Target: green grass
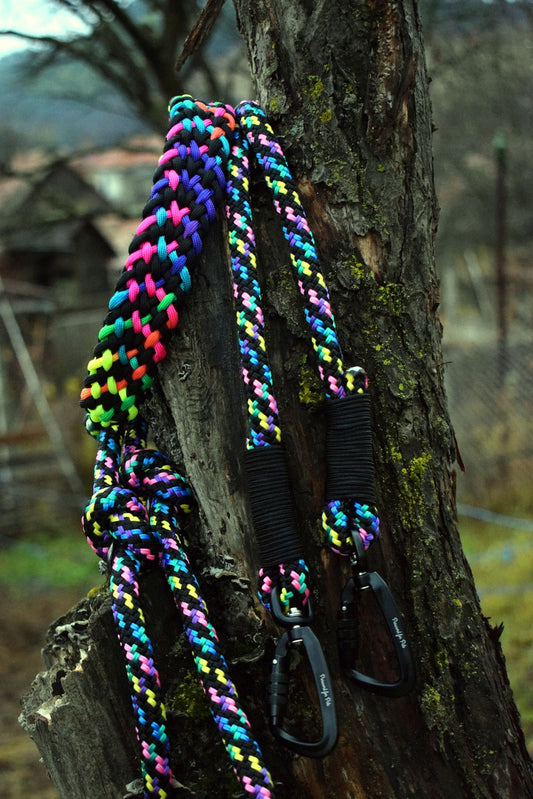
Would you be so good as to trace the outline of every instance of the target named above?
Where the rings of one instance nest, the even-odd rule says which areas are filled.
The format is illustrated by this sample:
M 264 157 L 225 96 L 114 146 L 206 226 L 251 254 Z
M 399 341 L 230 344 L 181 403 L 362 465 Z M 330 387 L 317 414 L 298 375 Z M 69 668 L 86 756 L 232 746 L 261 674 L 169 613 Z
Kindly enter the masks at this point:
M 37 535 L 31 540 L 19 540 L 4 550 L 0 559 L 0 586 L 15 589 L 24 589 L 30 591 L 60 588 L 79 588 L 82 594 L 102 580 L 98 570 L 98 560 L 79 531 L 78 534 L 56 536 L 52 537 L 44 533 Z
M 483 611 L 494 626 L 503 623 L 504 627 L 501 642 L 506 660 L 508 675 L 520 715 L 529 750 L 533 752 L 533 533 L 505 528 L 471 519 L 461 518 L 459 526 L 464 550 L 472 568 Z

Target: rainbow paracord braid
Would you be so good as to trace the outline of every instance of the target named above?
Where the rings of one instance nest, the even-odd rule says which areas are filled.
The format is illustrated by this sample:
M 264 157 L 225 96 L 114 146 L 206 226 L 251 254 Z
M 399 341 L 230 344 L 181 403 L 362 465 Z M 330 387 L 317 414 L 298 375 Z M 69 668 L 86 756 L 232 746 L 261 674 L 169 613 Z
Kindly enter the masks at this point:
M 243 137 L 233 147 L 229 164 L 230 173 L 227 212 L 230 224 L 230 240 L 243 376 L 248 393 L 250 435 L 247 444 L 249 448 L 272 445 L 280 441 L 277 406 L 273 394 L 271 373 L 266 359 L 260 289 L 257 281 L 255 246 L 248 189 L 249 182 L 247 148 L 254 154 L 273 196 L 274 207 L 281 219 L 299 289 L 304 299 L 304 311 L 318 363 L 318 370 L 331 408 L 337 400 L 356 397 L 356 403 L 368 399 L 368 381 L 362 369 L 344 369 L 342 352 L 338 340 L 326 282 L 321 271 L 313 235 L 310 229 L 293 179 L 281 148 L 263 111 L 256 103 L 246 102 L 237 107 L 236 112 Z M 327 503 L 322 514 L 322 523 L 328 546 L 346 556 L 354 552 L 353 532 L 357 531 L 366 549 L 379 533 L 379 520 L 375 512 L 372 489 L 367 490 L 369 502 L 361 502 L 346 496 L 337 498 L 333 487 L 334 498 Z M 360 448 L 371 446 L 369 428 L 351 431 Z M 264 589 L 267 594 L 272 582 L 272 574 L 267 574 Z M 366 463 L 364 471 L 371 472 L 371 464 Z M 353 451 L 348 450 L 348 458 L 353 461 Z M 353 429 L 353 413 L 348 420 Z
M 81 395 L 81 404 L 87 412 L 86 425 L 99 442 L 95 471 L 94 494 L 84 517 L 84 528 L 92 547 L 110 563 L 114 616 L 125 657 L 140 744 L 146 797 L 172 796 L 173 777 L 169 765 L 169 744 L 159 678 L 138 598 L 138 573 L 145 560 L 161 566 L 174 596 L 213 715 L 245 793 L 268 799 L 274 796 L 271 779 L 238 698 L 186 556 L 177 536 L 191 496 L 184 480 L 162 461 L 162 456 L 146 453 L 141 446 L 143 423 L 138 416 L 138 401 L 152 384 L 155 367 L 165 356 L 167 339 L 178 320 L 177 305 L 190 287 L 190 266 L 201 251 L 203 238 L 225 196 L 227 164 L 235 122 L 233 108 L 219 104 L 206 105 L 187 96 L 175 99 L 170 106 L 170 128 L 152 192 L 105 319 Z
M 126 432 L 138 416 L 140 399 L 152 384 L 156 365 L 165 357 L 167 340 L 178 319 L 178 307 L 191 282 L 190 268 L 202 249 L 203 238 L 227 192 L 227 208 L 243 378 L 248 391 L 248 434 L 249 476 L 255 475 L 251 498 L 256 532 L 267 554 L 261 573 L 261 596 L 267 607 L 276 587 L 285 614 L 306 609 L 309 597 L 308 572 L 295 536 L 288 476 L 282 451 L 278 413 L 266 354 L 260 292 L 255 271 L 255 248 L 248 191 L 248 149 L 253 152 L 273 195 L 275 209 L 281 218 L 312 338 L 331 419 L 332 462 L 341 455 L 341 466 L 331 470 L 339 474 L 345 469 L 341 443 L 346 435 L 351 459 L 354 441 L 369 439 L 368 428 L 353 431 L 353 400 L 367 399 L 367 380 L 362 370 L 344 370 L 326 283 L 319 266 L 314 241 L 283 153 L 260 107 L 251 102 L 238 107 L 239 125 L 230 106 L 200 103 L 187 96 L 175 99 L 170 106 L 171 124 L 164 153 L 154 179 L 154 187 L 101 330 L 81 396 L 89 431 L 99 439 L 94 495 L 85 517 L 85 531 L 94 548 L 110 562 L 114 615 L 126 659 L 143 758 L 146 796 L 165 797 L 172 788 L 164 707 L 150 643 L 138 603 L 137 575 L 145 559 L 158 564 L 164 571 L 178 607 L 218 725 L 245 791 L 258 796 L 273 797 L 272 783 L 234 691 L 182 547 L 176 536 L 190 495 L 184 482 L 155 456 L 143 454 L 138 431 Z M 358 533 L 366 549 L 379 530 L 370 486 L 365 502 L 354 501 L 353 485 L 362 484 L 352 468 L 347 481 L 334 477 L 322 521 L 329 545 L 344 555 L 354 552 L 353 531 Z M 278 482 L 274 504 L 260 507 L 265 500 L 265 460 L 257 469 L 256 453 L 267 454 L 268 489 Z M 144 474 L 157 466 L 157 477 L 146 478 Z M 218 659 L 218 667 L 209 665 L 208 655 Z
M 262 760 L 261 752 L 253 737 L 248 719 L 241 707 L 216 635 L 179 536 L 183 518 L 190 511 L 191 492 L 184 480 L 160 453 L 145 449 L 146 426 L 139 421 L 127 428 L 123 441 L 111 429 L 101 431 L 95 472 L 94 493 L 84 518 L 84 529 L 92 548 L 109 563 L 113 614 L 124 655 L 141 750 L 145 797 L 167 798 L 173 794 L 174 779 L 169 763 L 170 745 L 166 730 L 166 712 L 152 647 L 139 601 L 139 573 L 146 562 L 158 565 L 164 573 L 180 616 L 211 711 L 231 760 L 233 768 L 246 794 L 267 799 L 274 797 L 271 777 Z
M 227 164 L 235 122 L 233 108 L 220 104 L 207 105 L 186 96 L 173 99 L 169 107 L 170 125 L 163 154 L 155 174 L 152 195 L 143 212 L 143 219 L 129 248 L 129 256 L 109 304 L 109 311 L 100 332 L 81 395 L 81 406 L 87 410 L 87 428 L 96 434 L 99 429 L 131 421 L 138 414 L 138 399 L 152 384 L 156 366 L 165 357 L 168 338 L 178 321 L 178 307 L 183 296 L 190 288 L 190 266 L 202 250 L 203 236 L 215 217 L 217 205 L 223 201 L 226 189 Z

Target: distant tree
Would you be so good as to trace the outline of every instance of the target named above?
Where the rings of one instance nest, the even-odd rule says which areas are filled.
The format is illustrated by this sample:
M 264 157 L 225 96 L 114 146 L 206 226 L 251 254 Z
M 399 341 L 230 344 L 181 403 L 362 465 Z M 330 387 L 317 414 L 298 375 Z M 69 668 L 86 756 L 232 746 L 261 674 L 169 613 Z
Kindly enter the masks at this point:
M 444 268 L 467 249 L 494 245 L 494 199 L 496 175 L 493 143 L 496 136 L 503 134 L 507 142 L 509 170 L 509 213 L 508 236 L 510 245 L 532 241 L 533 231 L 530 210 L 533 200 L 533 192 L 529 178 L 533 167 L 533 145 L 531 139 L 533 120 L 533 2 L 486 2 L 471 0 L 467 3 L 441 0 L 421 4 L 429 73 L 432 79 L 431 90 L 435 126 L 434 149 L 436 180 L 441 207 L 437 250 L 438 264 Z
M 178 75 L 174 67 L 187 35 L 194 27 L 203 4 L 181 0 L 139 0 L 128 5 L 114 0 L 49 0 L 49 4 L 72 14 L 85 30 L 83 33 L 62 37 L 31 33 L 23 30 L 2 30 L 0 35 L 13 35 L 40 47 L 32 53 L 29 69 L 34 75 L 66 61 L 82 63 L 118 92 L 139 117 L 159 132 L 165 127 L 168 100 L 171 96 L 190 90 L 191 82 L 210 96 L 219 96 L 223 87 L 221 71 L 208 62 L 202 48 L 197 48 Z M 226 29 L 230 34 L 229 49 L 238 42 L 234 23 L 227 25 L 227 15 L 223 15 L 219 26 L 226 22 Z M 232 63 L 223 73 L 227 75 L 236 67 Z M 224 0 L 216 4 L 219 8 Z

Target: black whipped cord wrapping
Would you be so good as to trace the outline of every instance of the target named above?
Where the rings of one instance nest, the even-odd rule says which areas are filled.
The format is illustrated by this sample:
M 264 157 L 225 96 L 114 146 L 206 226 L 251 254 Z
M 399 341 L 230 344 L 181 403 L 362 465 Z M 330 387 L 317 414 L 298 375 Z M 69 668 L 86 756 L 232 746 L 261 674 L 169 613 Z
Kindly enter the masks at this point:
M 275 569 L 279 564 L 300 560 L 302 555 L 300 542 L 296 532 L 296 520 L 284 450 L 279 444 L 247 451 L 246 465 L 251 506 L 254 522 L 254 527 L 260 551 L 263 569 L 268 570 Z
M 357 496 L 360 503 L 374 506 L 376 502 L 372 442 L 372 434 L 370 422 L 370 397 L 367 393 L 349 395 L 341 401 L 326 400 L 327 435 L 326 442 L 326 452 L 328 467 L 326 490 L 326 499 L 328 503 L 337 499 L 347 499 Z

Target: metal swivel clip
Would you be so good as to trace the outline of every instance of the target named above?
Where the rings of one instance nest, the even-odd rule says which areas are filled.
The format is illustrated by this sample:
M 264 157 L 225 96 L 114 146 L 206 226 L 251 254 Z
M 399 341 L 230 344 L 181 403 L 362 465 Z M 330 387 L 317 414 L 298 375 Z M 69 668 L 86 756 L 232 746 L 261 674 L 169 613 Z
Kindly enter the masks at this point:
M 274 618 L 287 629 L 279 640 L 273 660 L 269 686 L 269 715 L 270 725 L 273 735 L 289 748 L 301 755 L 316 758 L 324 757 L 332 751 L 337 739 L 337 722 L 332 683 L 324 656 L 319 641 L 309 626 L 312 620 L 312 613 L 310 607 L 305 614 L 295 609 L 288 614 L 284 613 L 280 604 L 278 588 L 274 588 L 271 597 L 271 607 Z M 301 647 L 305 651 L 315 682 L 322 722 L 322 734 L 319 740 L 312 741 L 301 740 L 283 729 L 282 725 L 289 698 L 290 668 L 290 652 L 294 647 Z
M 357 551 L 352 558 L 352 576 L 345 585 L 341 595 L 341 602 L 337 617 L 337 637 L 340 663 L 345 675 L 364 687 L 376 693 L 392 697 L 399 697 L 408 693 L 413 687 L 415 675 L 413 660 L 405 633 L 403 619 L 388 585 L 376 571 L 368 571 L 365 567 L 365 552 L 359 536 L 353 535 Z M 399 669 L 399 679 L 393 682 L 382 682 L 355 669 L 354 665 L 358 651 L 358 637 L 357 600 L 361 592 L 369 589 L 372 591 L 385 622 L 394 647 Z

